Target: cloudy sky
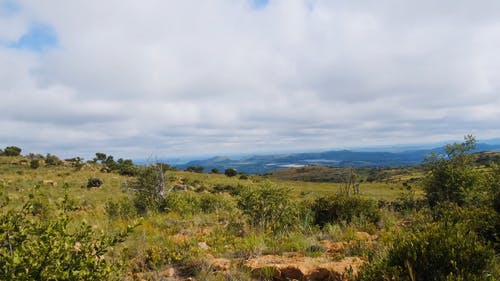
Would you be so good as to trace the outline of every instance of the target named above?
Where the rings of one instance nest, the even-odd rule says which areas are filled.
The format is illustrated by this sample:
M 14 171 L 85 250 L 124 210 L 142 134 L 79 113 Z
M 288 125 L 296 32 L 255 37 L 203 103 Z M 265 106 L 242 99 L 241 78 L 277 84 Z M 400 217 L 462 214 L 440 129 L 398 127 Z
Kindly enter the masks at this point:
M 100 151 L 123 157 L 208 155 L 296 150 L 315 150 L 390 144 L 410 144 L 461 139 L 464 134 L 472 133 L 480 139 L 500 137 L 500 1 L 423 0 L 419 1 L 249 0 L 0 0 L 0 146 L 17 145 L 27 152 L 90 157 L 95 152 Z

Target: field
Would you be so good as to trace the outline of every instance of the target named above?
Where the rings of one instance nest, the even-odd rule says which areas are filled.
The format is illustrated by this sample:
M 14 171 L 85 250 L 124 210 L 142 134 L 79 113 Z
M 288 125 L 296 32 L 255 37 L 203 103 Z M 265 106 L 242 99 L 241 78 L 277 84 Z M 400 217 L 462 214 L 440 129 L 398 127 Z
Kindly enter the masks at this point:
M 3 201 L 9 200 L 2 208 L 3 215 L 9 210 L 20 210 L 25 202 L 30 202 L 33 215 L 49 220 L 62 212 L 70 218 L 69 232 L 78 230 L 82 224 L 89 225 L 94 235 L 111 235 L 131 229 L 122 242 L 110 246 L 103 257 L 114 268 L 106 278 L 121 280 L 353 280 L 361 267 L 386 250 L 394 235 L 420 219 L 418 213 L 424 197 L 421 180 L 424 175 L 420 170 L 413 173 L 392 171 L 389 178 L 374 182 L 359 181 L 359 194 L 346 196 L 346 182 L 307 182 L 266 176 L 228 177 L 222 174 L 212 174 L 170 170 L 165 171 L 165 200 L 157 210 L 148 205 L 142 212 L 137 202 L 137 177 L 127 176 L 112 172 L 103 172 L 103 163 L 89 163 L 77 166 L 66 162 L 55 166 L 43 165 L 33 169 L 25 157 L 0 157 L 0 184 Z M 317 211 L 320 198 L 345 200 L 335 220 L 320 222 Z M 96 188 L 87 188 L 88 181 L 93 178 L 101 179 L 102 185 Z M 356 204 L 347 216 L 344 212 L 349 204 Z

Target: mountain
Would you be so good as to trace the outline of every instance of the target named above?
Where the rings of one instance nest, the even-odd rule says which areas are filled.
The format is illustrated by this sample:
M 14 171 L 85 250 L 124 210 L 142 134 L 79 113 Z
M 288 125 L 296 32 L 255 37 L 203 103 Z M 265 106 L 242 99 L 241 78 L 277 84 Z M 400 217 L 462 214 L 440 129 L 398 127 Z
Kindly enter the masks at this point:
M 444 153 L 444 146 L 430 149 L 408 150 L 394 152 L 337 150 L 321 152 L 301 153 L 258 155 L 247 156 L 240 159 L 232 159 L 228 157 L 219 156 L 201 160 L 193 160 L 186 163 L 175 165 L 177 168 L 184 169 L 190 166 L 203 166 L 206 172 L 214 168 L 223 171 L 228 168 L 234 168 L 241 172 L 249 174 L 262 174 L 285 168 L 315 165 L 338 167 L 388 167 L 413 166 L 421 164 L 425 156 L 433 152 L 440 153 Z M 500 150 L 500 144 L 489 144 L 481 143 L 477 145 L 476 152 L 483 151 L 495 151 Z

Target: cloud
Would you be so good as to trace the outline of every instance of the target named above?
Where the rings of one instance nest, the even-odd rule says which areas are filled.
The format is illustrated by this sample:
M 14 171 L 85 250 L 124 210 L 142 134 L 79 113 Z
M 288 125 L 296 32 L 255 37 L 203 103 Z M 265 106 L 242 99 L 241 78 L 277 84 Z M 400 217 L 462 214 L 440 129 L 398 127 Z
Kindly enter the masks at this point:
M 19 145 L 27 151 L 90 157 L 95 151 L 112 152 L 124 157 L 167 156 L 198 154 L 206 155 L 297 149 L 330 149 L 380 144 L 400 144 L 460 139 L 463 134 L 472 133 L 481 138 L 499 137 L 500 98 L 499 91 L 500 3 L 485 0 L 473 3 L 465 1 L 421 1 L 413 3 L 394 1 L 348 3 L 343 1 L 303 0 L 126 1 L 26 1 L 1 1 L 0 16 L 0 102 L 1 145 Z

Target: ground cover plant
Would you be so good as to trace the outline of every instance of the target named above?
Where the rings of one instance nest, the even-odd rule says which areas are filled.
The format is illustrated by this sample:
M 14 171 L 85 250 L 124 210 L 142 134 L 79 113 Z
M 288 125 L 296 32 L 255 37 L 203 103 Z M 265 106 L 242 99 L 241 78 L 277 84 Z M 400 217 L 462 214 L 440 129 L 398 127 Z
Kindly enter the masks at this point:
M 500 225 L 499 206 L 500 168 L 494 163 L 478 166 L 470 160 L 474 139 L 468 136 L 463 144 L 449 145 L 446 155 L 435 155 L 420 169 L 390 169 L 390 175 L 370 182 L 366 181 L 367 173 L 348 185 L 344 182 L 308 182 L 255 175 L 229 177 L 223 173 L 176 170 L 165 164 L 132 167 L 133 173 L 124 173 L 122 169 L 108 169 L 111 163 L 131 167 L 128 161 L 115 162 L 104 153 L 98 153 L 93 160 L 72 159 L 46 162 L 47 157 L 39 155 L 0 155 L 0 280 L 187 280 L 291 280 L 392 280 L 498 280 L 500 271 L 498 258 Z M 345 191 L 356 186 L 359 190 Z

